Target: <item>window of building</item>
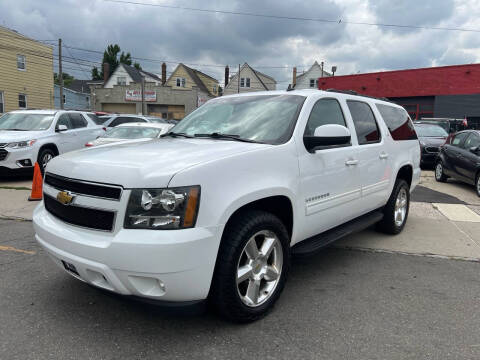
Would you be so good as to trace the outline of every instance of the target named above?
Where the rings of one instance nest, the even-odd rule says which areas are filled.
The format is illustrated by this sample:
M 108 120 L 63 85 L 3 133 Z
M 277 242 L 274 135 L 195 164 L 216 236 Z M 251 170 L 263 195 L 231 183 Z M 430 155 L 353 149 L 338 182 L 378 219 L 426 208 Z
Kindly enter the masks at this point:
M 24 94 L 19 94 L 18 97 L 18 104 L 19 108 L 23 109 L 27 108 L 27 96 Z
M 124 76 L 118 76 L 117 79 L 117 85 L 126 85 L 126 77 Z
M 185 87 L 186 85 L 186 79 L 184 78 L 177 77 L 176 80 L 176 86 L 179 87 Z
M 213 93 L 216 93 L 217 91 L 217 86 L 215 85 L 213 85 Z
M 240 85 L 240 87 L 243 87 L 241 88 L 245 87 L 245 78 L 241 78 Z
M 249 88 L 250 88 L 250 78 L 246 78 L 246 87 Z
M 26 70 L 26 59 L 25 55 L 17 55 L 17 69 L 22 71 Z
M 336 99 L 329 98 L 325 98 L 317 101 L 313 107 L 308 120 L 305 130 L 304 135 L 309 136 L 313 136 L 316 128 L 323 125 L 331 124 L 335 124 L 339 125 L 346 126 L 345 120 L 340 105 Z
M 86 101 L 88 104 L 90 100 L 89 96 L 86 96 Z
M 315 79 L 310 79 L 310 88 L 314 88 L 315 86 Z
M 359 145 L 361 145 L 378 142 L 380 141 L 380 132 L 374 115 L 370 106 L 366 103 L 358 101 L 353 101 L 349 100 L 347 102 L 354 124 L 357 135 Z
M 241 78 L 240 85 L 240 87 L 244 88 L 242 87 L 250 88 L 250 78 Z
M 384 120 L 393 139 L 397 141 L 402 140 L 411 140 L 418 139 L 412 122 L 408 114 L 405 109 L 400 108 L 383 104 L 376 104 L 377 108 Z
M 0 113 L 3 113 L 4 111 L 4 96 L 2 91 L 0 91 Z
M 67 95 L 63 94 L 63 104 L 67 103 L 66 102 L 66 96 Z

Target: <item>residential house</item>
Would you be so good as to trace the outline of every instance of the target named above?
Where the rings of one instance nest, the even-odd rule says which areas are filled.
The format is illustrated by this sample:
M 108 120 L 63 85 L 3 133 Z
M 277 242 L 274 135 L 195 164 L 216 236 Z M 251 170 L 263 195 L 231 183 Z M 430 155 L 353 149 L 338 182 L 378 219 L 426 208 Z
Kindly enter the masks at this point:
M 143 113 L 162 117 L 162 118 L 179 120 L 194 110 L 205 101 L 214 96 L 218 89 L 218 81 L 205 74 L 181 64 L 176 68 L 168 79 L 166 75 L 166 64 L 163 63 L 161 76 L 123 64 L 120 64 L 110 77 L 101 82 L 95 82 L 91 81 L 88 83 L 91 89 L 92 109 L 98 111 L 139 114 Z M 142 79 L 144 79 L 145 93 L 143 97 L 144 104 L 142 109 Z M 176 78 L 181 78 L 178 87 Z
M 86 80 L 75 80 L 68 86 L 64 86 L 63 91 L 63 109 L 90 110 L 90 88 L 87 84 Z M 60 86 L 55 84 L 54 87 L 54 94 L 55 109 L 60 109 L 61 107 L 60 90 Z
M 323 70 L 321 66 L 316 60 L 313 65 L 305 72 L 301 74 L 296 76 L 296 82 L 295 89 L 318 89 L 318 79 L 322 77 L 327 77 L 331 76 L 331 74 Z
M 237 74 L 233 75 L 228 81 L 225 85 L 223 93 L 224 95 L 228 95 L 237 93 L 248 92 L 261 91 L 276 90 L 276 80 L 273 78 L 256 70 L 251 67 L 246 63 L 244 63 Z
M 166 85 L 178 90 L 190 90 L 194 87 L 197 87 L 199 92 L 198 107 L 211 98 L 219 96 L 219 82 L 214 78 L 198 70 L 189 67 L 181 63 L 175 68 L 175 69 L 167 81 Z
M 0 26 L 0 113 L 6 112 L 19 109 L 34 108 L 53 108 L 54 91 L 53 82 L 53 48 L 20 34 L 13 30 Z

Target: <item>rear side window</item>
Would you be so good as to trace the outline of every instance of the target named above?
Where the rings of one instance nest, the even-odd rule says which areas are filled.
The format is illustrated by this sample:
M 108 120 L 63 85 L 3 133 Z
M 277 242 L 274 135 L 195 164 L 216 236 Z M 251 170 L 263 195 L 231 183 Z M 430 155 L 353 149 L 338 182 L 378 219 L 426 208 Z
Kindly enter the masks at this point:
M 87 115 L 94 121 L 96 125 L 101 125 L 105 121 L 104 119 L 100 119 L 97 115 L 92 113 L 88 113 Z
M 323 125 L 330 124 L 336 124 L 346 126 L 345 120 L 340 106 L 336 99 L 327 98 L 325 99 L 321 99 L 316 102 L 310 114 L 309 119 L 306 126 L 304 135 L 309 136 L 313 136 L 316 128 Z
M 372 110 L 368 104 L 363 102 L 349 100 L 347 102 L 354 124 L 357 135 L 359 145 L 362 145 L 371 143 L 375 143 L 380 141 L 380 134 L 378 126 Z
M 397 141 L 404 140 L 414 140 L 418 138 L 411 120 L 409 117 L 407 112 L 403 109 L 383 104 L 376 104 L 377 108 L 385 122 L 393 139 Z
M 75 129 L 87 127 L 88 123 L 83 117 L 81 114 L 77 113 L 70 113 L 69 115 L 73 128 Z

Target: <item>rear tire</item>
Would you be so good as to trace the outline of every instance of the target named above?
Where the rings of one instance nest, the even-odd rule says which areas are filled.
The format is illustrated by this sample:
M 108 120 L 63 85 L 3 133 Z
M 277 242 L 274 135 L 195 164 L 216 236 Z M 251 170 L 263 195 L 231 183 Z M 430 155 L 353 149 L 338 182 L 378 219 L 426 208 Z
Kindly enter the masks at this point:
M 212 287 L 209 299 L 215 310 L 227 319 L 237 322 L 249 322 L 254 321 L 262 317 L 271 309 L 283 290 L 288 275 L 290 264 L 290 243 L 288 233 L 283 223 L 275 215 L 262 211 L 254 210 L 238 214 L 225 230 L 217 257 L 217 261 L 212 283 Z
M 441 182 L 446 182 L 447 178 L 448 177 L 444 174 L 443 165 L 441 161 L 438 161 L 435 166 L 435 170 L 434 168 L 435 173 L 435 177 L 436 181 Z
M 475 184 L 477 196 L 479 196 L 480 198 L 480 173 L 478 173 L 476 177 L 476 181 Z
M 408 218 L 410 199 L 410 191 L 409 186 L 405 180 L 401 179 L 397 179 L 390 197 L 384 209 L 384 217 L 377 225 L 377 229 L 385 233 L 394 235 L 400 233 L 403 229 Z

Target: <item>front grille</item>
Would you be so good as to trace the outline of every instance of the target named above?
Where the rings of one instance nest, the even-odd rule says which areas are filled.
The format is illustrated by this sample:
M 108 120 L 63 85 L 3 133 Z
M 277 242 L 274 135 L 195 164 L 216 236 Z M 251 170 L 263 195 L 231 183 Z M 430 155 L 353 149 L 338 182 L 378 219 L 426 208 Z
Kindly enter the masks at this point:
M 430 153 L 438 153 L 439 151 L 439 147 L 438 147 L 428 146 L 430 147 L 426 147 L 426 151 Z
M 0 143 L 0 148 L 2 148 L 6 147 L 7 143 Z
M 4 160 L 7 156 L 8 155 L 8 151 L 7 151 L 4 149 L 0 149 L 0 161 Z
M 71 179 L 47 173 L 45 176 L 44 182 L 49 185 L 59 190 L 63 190 L 70 191 L 75 193 L 84 195 L 109 199 L 118 200 L 121 198 L 122 188 L 118 185 L 106 185 L 87 182 L 80 180 Z
M 63 205 L 54 198 L 44 193 L 44 203 L 46 210 L 61 220 L 67 223 L 87 228 L 106 231 L 112 231 L 114 227 L 115 213 L 111 211 L 87 208 L 74 205 Z

